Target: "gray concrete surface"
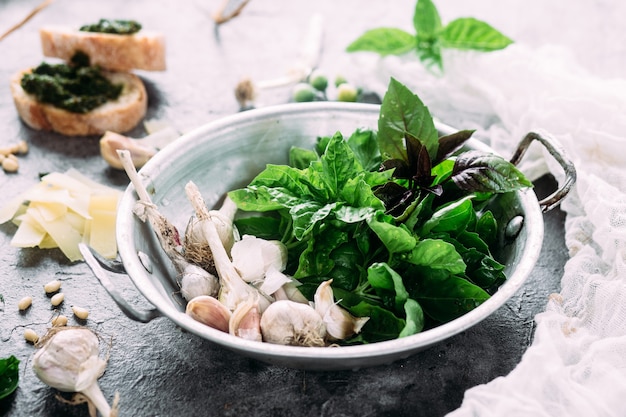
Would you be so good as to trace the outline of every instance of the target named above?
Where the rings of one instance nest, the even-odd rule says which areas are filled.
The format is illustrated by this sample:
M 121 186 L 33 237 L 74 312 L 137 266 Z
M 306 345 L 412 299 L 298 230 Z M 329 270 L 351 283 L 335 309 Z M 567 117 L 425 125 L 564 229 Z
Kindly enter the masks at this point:
M 0 225 L 0 291 L 5 301 L 0 306 L 0 358 L 13 354 L 20 359 L 20 386 L 15 393 L 0 401 L 0 416 L 88 416 L 87 406 L 70 406 L 57 399 L 58 392 L 41 383 L 32 372 L 30 358 L 35 349 L 21 337 L 26 326 L 45 332 L 52 310 L 41 286 L 52 279 L 62 280 L 67 301 L 60 310 L 70 317 L 72 300 L 90 308 L 91 314 L 86 324 L 111 341 L 109 364 L 99 384 L 108 400 L 119 391 L 122 416 L 440 416 L 460 406 L 465 390 L 511 372 L 533 338 L 533 316 L 544 309 L 549 293 L 557 291 L 567 253 L 563 241 L 564 214 L 558 210 L 545 214 L 545 240 L 542 254 L 528 282 L 504 307 L 475 327 L 409 358 L 389 365 L 353 371 L 317 372 L 279 368 L 243 358 L 179 329 L 165 317 L 146 324 L 135 323 L 123 315 L 84 263 L 69 264 L 57 250 L 17 249 L 8 245 L 16 227 L 10 224 Z M 125 174 L 113 170 L 99 157 L 98 138 L 70 138 L 30 130 L 19 121 L 10 96 L 7 79 L 16 71 L 38 64 L 42 58 L 37 30 L 42 24 L 55 23 L 78 25 L 106 17 L 138 19 L 148 28 L 165 32 L 168 44 L 168 70 L 162 73 L 138 72 L 149 88 L 149 118 L 164 118 L 183 131 L 240 110 L 231 92 L 240 77 L 247 75 L 260 79 L 283 75 L 298 54 L 298 43 L 313 11 L 324 11 L 325 25 L 324 51 L 320 65 L 332 74 L 347 63 L 342 49 L 368 27 L 405 24 L 414 3 L 406 0 L 391 8 L 379 2 L 342 1 L 321 0 L 316 2 L 252 1 L 241 16 L 216 30 L 209 15 L 220 2 L 153 0 L 113 0 L 105 2 L 66 0 L 55 2 L 18 31 L 0 42 L 0 145 L 26 139 L 31 152 L 20 160 L 19 174 L 0 173 L 0 203 L 38 182 L 38 174 L 75 168 L 99 182 L 123 189 L 126 184 Z M 0 32 L 18 21 L 38 4 L 38 0 L 0 1 Z M 139 307 L 149 307 L 131 283 L 121 275 L 116 282 L 127 299 Z M 288 90 L 278 90 L 261 96 L 261 105 L 288 101 Z M 17 302 L 23 295 L 32 295 L 35 303 L 26 314 L 17 313 Z M 540 191 L 555 186 L 548 177 L 537 186 Z M 140 128 L 133 134 L 144 135 Z

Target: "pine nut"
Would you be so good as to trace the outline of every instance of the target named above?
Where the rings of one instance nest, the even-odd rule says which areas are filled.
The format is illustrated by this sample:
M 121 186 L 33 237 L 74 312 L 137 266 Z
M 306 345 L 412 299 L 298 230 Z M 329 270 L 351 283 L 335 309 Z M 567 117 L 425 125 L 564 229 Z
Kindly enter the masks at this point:
M 58 293 L 53 296 L 52 296 L 50 301 L 53 306 L 57 306 L 61 304 L 64 300 L 64 294 L 62 293 Z
M 32 304 L 32 297 L 28 296 L 26 296 L 19 300 L 18 305 L 18 309 L 21 311 L 23 311 L 29 308 Z
M 81 307 L 73 306 L 72 305 L 72 310 L 74 314 L 78 319 L 85 320 L 88 318 L 89 313 L 87 309 Z
M 62 284 L 61 281 L 57 280 L 53 280 L 44 285 L 44 291 L 48 294 L 56 292 L 59 290 Z
M 35 343 L 39 340 L 39 337 L 35 331 L 31 329 L 25 329 L 24 334 L 24 338 L 25 340 L 34 344 Z
M 66 326 L 68 321 L 68 318 L 64 315 L 59 315 L 52 318 L 51 323 L 54 327 Z

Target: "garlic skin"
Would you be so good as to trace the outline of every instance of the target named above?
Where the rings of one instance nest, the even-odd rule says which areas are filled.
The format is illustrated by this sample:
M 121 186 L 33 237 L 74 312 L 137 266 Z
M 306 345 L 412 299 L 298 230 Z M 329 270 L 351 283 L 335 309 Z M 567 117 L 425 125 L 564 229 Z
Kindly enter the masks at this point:
M 156 154 L 158 150 L 151 146 L 143 144 L 139 141 L 111 131 L 107 131 L 99 141 L 101 157 L 113 168 L 123 170 L 123 165 L 119 158 L 116 150 L 128 150 L 134 166 L 139 169 L 144 165 Z
M 98 385 L 97 380 L 104 372 L 107 362 L 99 357 L 99 339 L 90 329 L 78 327 L 61 328 L 57 327 L 50 330 L 48 334 L 43 338 L 43 345 L 35 354 L 33 358 L 33 370 L 40 380 L 50 386 L 64 392 L 78 392 L 83 394 L 94 404 L 101 415 L 107 417 L 111 416 L 111 410 Z
M 287 260 L 287 249 L 280 241 L 270 241 L 253 236 L 248 235 L 244 235 L 241 240 L 234 244 L 231 251 L 231 256 L 233 264 L 244 281 L 252 283 L 263 280 L 267 271 L 271 268 L 281 271 L 285 269 Z
M 369 317 L 355 317 L 335 303 L 333 292 L 331 286 L 332 280 L 327 280 L 319 285 L 314 296 L 314 300 L 315 310 L 318 312 L 326 326 L 328 336 L 329 340 L 342 340 L 359 333 L 364 325 L 369 319 Z
M 229 331 L 229 323 L 231 318 L 231 314 L 230 310 L 214 297 L 204 295 L 200 295 L 190 300 L 186 307 L 186 314 L 195 320 L 212 328 L 228 333 Z
M 309 305 L 286 300 L 279 300 L 271 304 L 262 314 L 260 323 L 263 339 L 265 342 L 283 345 L 302 346 L 325 346 L 326 328 L 321 316 Z

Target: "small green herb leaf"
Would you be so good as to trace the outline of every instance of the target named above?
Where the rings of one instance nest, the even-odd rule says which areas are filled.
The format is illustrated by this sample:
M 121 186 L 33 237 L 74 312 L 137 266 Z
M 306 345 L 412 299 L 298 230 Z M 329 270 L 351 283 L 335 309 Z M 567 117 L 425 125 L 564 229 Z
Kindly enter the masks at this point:
M 513 191 L 528 187 L 532 187 L 532 183 L 512 164 L 501 157 L 494 154 L 477 151 L 469 151 L 464 153 L 457 158 L 453 172 L 452 179 L 457 186 L 462 189 L 468 191 L 490 192 L 501 193 Z
M 18 386 L 19 382 L 19 364 L 20 362 L 15 356 L 11 355 L 9 358 L 0 359 L 0 399 L 4 398 L 13 393 Z
M 503 49 L 510 45 L 513 41 L 487 23 L 476 19 L 467 17 L 454 20 L 447 24 L 440 33 L 440 39 L 443 47 L 468 50 L 489 51 L 493 51 Z
M 419 40 L 432 40 L 437 37 L 442 25 L 439 13 L 433 2 L 430 0 L 418 0 L 414 11 L 413 24 Z
M 405 142 L 405 137 L 410 137 L 416 139 L 428 150 L 428 154 L 433 157 L 437 154 L 438 142 L 438 133 L 435 127 L 430 112 L 420 99 L 405 86 L 392 77 L 382 103 L 378 125 L 378 142 L 381 153 L 387 158 L 393 158 L 409 162 Z
M 401 55 L 415 49 L 415 36 L 403 30 L 394 28 L 375 28 L 367 31 L 353 42 L 347 48 L 347 52 L 356 52 L 360 51 L 373 52 L 377 53 L 382 56 L 391 55 Z

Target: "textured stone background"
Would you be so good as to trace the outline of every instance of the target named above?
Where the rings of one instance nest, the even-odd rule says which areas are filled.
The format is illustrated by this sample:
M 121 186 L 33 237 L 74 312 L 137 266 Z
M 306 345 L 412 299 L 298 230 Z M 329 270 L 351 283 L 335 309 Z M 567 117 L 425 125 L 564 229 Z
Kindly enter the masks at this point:
M 88 416 L 86 406 L 69 406 L 56 399 L 57 392 L 41 383 L 32 372 L 29 361 L 34 349 L 22 339 L 25 326 L 43 333 L 53 312 L 41 286 L 52 279 L 61 279 L 67 299 L 60 311 L 70 317 L 72 302 L 89 307 L 91 314 L 86 324 L 112 341 L 108 368 L 99 382 L 109 401 L 117 390 L 120 394 L 121 415 L 154 416 L 240 415 L 261 416 L 440 416 L 460 405 L 465 390 L 508 373 L 518 362 L 533 336 L 533 316 L 544 308 L 548 294 L 557 291 L 566 253 L 563 242 L 563 214 L 557 210 L 545 215 L 546 231 L 542 255 L 526 285 L 500 311 L 476 326 L 411 358 L 388 365 L 356 371 L 318 372 L 279 368 L 243 358 L 181 330 L 164 317 L 143 325 L 132 321 L 123 315 L 84 263 L 69 264 L 57 250 L 15 249 L 8 246 L 15 227 L 9 224 L 0 225 L 0 291 L 6 303 L 0 306 L 0 358 L 15 354 L 20 360 L 20 386 L 14 394 L 0 401 L 0 414 L 8 416 Z M 349 60 L 343 51 L 346 45 L 366 29 L 377 26 L 409 26 L 414 1 L 397 2 L 392 10 L 383 2 L 319 0 L 315 2 L 252 1 L 239 17 L 216 30 L 209 14 L 218 7 L 219 1 L 113 0 L 103 2 L 72 0 L 59 0 L 0 43 L 0 145 L 27 139 L 31 152 L 21 159 L 20 173 L 10 175 L 0 172 L 0 203 L 5 201 L 37 182 L 39 173 L 77 169 L 97 181 L 122 189 L 126 186 L 126 175 L 111 169 L 99 156 L 98 138 L 69 138 L 30 130 L 19 121 L 10 97 L 8 79 L 16 71 L 38 64 L 42 59 L 37 31 L 42 24 L 57 23 L 75 26 L 105 17 L 138 19 L 146 28 L 164 32 L 168 43 L 168 70 L 162 73 L 139 72 L 149 89 L 149 117 L 166 119 L 183 132 L 239 110 L 232 89 L 243 75 L 259 80 L 281 76 L 293 64 L 311 13 L 322 10 L 325 21 L 324 49 L 320 64 L 329 74 L 349 73 Z M 38 0 L 0 1 L 0 32 L 19 20 L 38 4 Z M 129 280 L 121 276 L 115 281 L 130 302 L 140 308 L 149 307 Z M 259 96 L 259 105 L 288 102 L 288 90 L 278 90 Z M 23 295 L 32 295 L 35 303 L 24 315 L 17 311 L 16 303 Z M 553 187 L 549 180 L 538 188 Z M 140 137 L 144 133 L 139 128 L 133 134 Z

